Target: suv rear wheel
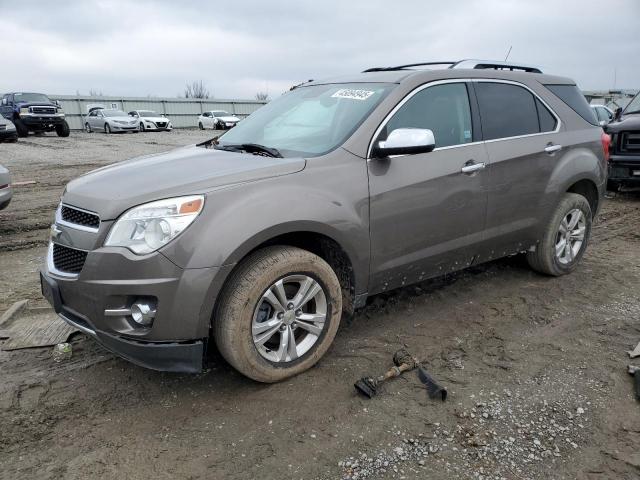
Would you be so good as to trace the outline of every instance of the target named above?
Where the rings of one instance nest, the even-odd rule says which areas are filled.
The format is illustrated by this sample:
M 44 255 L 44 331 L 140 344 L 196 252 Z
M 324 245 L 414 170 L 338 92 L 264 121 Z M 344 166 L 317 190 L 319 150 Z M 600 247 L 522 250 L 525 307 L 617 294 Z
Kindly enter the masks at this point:
M 527 252 L 527 259 L 530 266 L 536 271 L 554 276 L 564 275 L 571 272 L 576 268 L 586 249 L 590 237 L 592 222 L 592 212 L 588 201 L 581 195 L 567 192 L 557 207 L 545 231 L 534 252 Z
M 269 383 L 280 381 L 309 369 L 324 355 L 333 341 L 340 323 L 342 308 L 341 288 L 336 274 L 324 260 L 308 251 L 293 247 L 275 246 L 260 250 L 249 256 L 232 275 L 222 295 L 214 323 L 214 337 L 220 353 L 232 366 L 245 375 L 257 381 Z

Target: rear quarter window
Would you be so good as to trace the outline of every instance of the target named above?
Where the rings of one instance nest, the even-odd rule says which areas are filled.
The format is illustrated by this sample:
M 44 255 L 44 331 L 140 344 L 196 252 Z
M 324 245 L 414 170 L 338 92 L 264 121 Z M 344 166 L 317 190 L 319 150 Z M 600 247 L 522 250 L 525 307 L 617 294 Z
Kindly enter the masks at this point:
M 591 124 L 597 126 L 598 122 L 596 115 L 587 102 L 585 97 L 576 85 L 559 85 L 547 84 L 544 86 L 548 89 L 585 120 Z

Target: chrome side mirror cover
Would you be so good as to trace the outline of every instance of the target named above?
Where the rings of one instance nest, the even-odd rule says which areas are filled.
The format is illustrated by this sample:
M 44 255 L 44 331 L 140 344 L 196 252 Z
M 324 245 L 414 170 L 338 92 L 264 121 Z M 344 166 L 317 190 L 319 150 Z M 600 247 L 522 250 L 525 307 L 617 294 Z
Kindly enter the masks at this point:
M 435 140 L 433 132 L 429 129 L 409 128 L 400 128 L 392 131 L 384 141 L 378 141 L 374 149 L 373 156 L 382 158 L 394 155 L 405 155 L 431 152 L 435 147 Z

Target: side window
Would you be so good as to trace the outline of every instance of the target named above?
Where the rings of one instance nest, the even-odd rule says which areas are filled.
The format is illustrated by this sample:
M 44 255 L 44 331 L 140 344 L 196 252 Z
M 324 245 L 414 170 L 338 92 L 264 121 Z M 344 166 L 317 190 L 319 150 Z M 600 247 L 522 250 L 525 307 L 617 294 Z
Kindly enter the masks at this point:
M 208 118 L 210 116 L 209 112 L 205 112 L 204 111 L 203 116 Z
M 594 125 L 598 125 L 596 114 L 586 101 L 586 99 L 576 85 L 554 85 L 550 84 L 545 86 L 553 93 L 578 114 L 588 122 Z
M 555 130 L 557 125 L 557 120 L 544 104 L 540 100 L 536 98 L 535 100 L 538 113 L 540 130 L 542 132 L 550 132 Z
M 534 95 L 525 88 L 510 84 L 486 82 L 476 82 L 475 87 L 479 105 L 484 140 L 503 138 L 536 133 L 540 133 L 540 128 L 537 109 Z
M 380 140 L 384 139 L 392 131 L 399 128 L 419 128 L 432 130 L 437 148 L 468 143 L 472 142 L 472 127 L 471 114 L 467 86 L 463 83 L 452 83 L 428 87 L 418 92 L 405 103 L 393 116 L 382 131 Z

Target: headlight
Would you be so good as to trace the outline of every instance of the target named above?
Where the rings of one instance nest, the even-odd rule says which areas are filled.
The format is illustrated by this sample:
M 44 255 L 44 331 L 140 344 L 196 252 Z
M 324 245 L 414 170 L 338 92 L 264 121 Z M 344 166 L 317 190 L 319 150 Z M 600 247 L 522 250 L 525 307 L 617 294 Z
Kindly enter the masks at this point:
M 130 209 L 119 218 L 113 226 L 105 242 L 104 246 L 118 246 L 125 247 L 139 255 L 151 253 L 165 245 L 182 233 L 195 219 L 201 211 L 204 205 L 204 195 L 196 195 L 168 199 L 152 202 Z
M 27 108 L 20 108 L 20 115 L 25 115 L 29 114 L 29 109 Z
M 6 131 L 13 131 L 17 128 L 14 127 L 16 126 L 12 124 L 7 124 L 6 127 Z

